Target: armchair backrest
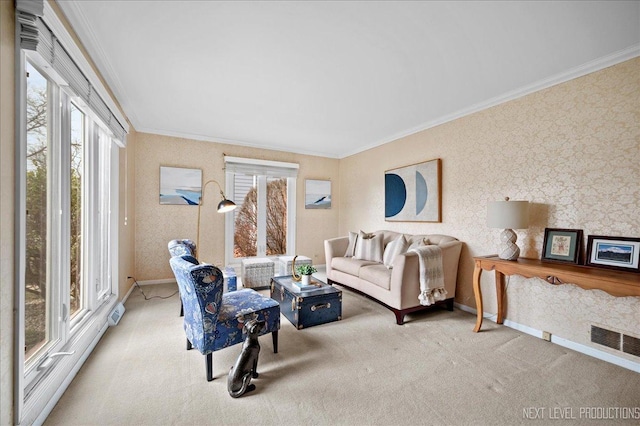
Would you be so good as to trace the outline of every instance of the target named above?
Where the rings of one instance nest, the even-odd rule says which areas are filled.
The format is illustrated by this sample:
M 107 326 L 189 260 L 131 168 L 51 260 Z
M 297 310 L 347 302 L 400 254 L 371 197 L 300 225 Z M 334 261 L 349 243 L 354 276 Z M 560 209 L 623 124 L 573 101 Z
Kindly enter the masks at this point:
M 184 327 L 187 337 L 193 346 L 204 354 L 212 352 L 214 348 L 214 340 L 223 293 L 223 275 L 221 270 L 214 265 L 206 264 L 198 264 L 196 259 L 189 255 L 175 256 L 170 259 L 170 264 L 179 287 L 184 310 Z
M 177 256 L 181 256 L 186 255 L 195 256 L 196 246 L 192 240 L 188 239 L 173 239 L 168 244 L 168 249 L 170 253 L 171 257 Z

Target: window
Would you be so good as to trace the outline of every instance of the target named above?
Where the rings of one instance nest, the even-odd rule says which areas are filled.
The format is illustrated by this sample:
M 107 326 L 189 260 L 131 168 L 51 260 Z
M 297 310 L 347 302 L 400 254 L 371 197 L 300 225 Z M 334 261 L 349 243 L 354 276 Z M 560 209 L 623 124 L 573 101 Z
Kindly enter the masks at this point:
M 30 360 L 34 354 L 48 343 L 51 337 L 52 309 L 47 303 L 49 298 L 48 259 L 48 250 L 50 238 L 49 195 L 49 129 L 50 125 L 49 110 L 50 86 L 48 80 L 27 63 L 27 103 L 26 116 L 27 120 L 26 133 L 26 180 L 25 263 L 24 278 L 25 292 L 25 327 L 24 334 L 25 360 Z
M 118 269 L 116 252 L 118 241 L 118 146 L 124 146 L 125 129 L 118 123 L 125 122 L 120 115 L 116 117 L 100 95 L 105 89 L 92 83 L 98 79 L 80 70 L 66 47 L 79 56 L 78 49 L 48 4 L 18 0 L 16 6 L 21 49 L 17 56 L 18 71 L 17 90 L 19 94 L 16 168 L 17 214 L 16 224 L 18 269 L 16 371 L 17 393 L 15 398 L 16 420 L 21 424 L 42 423 L 50 407 L 107 328 L 107 316 L 117 301 Z M 84 69 L 90 69 L 83 57 Z
M 225 157 L 227 181 L 226 193 L 233 194 L 233 201 L 239 206 L 232 214 L 233 220 L 227 222 L 226 239 L 226 263 L 237 263 L 241 258 L 250 257 L 276 256 L 295 252 L 295 196 L 297 164 L 276 162 L 229 157 Z
M 86 305 L 83 301 L 85 283 L 82 276 L 83 266 L 83 244 L 82 240 L 83 228 L 83 216 L 82 212 L 83 202 L 83 180 L 84 153 L 85 137 L 85 115 L 74 103 L 70 104 L 71 115 L 70 172 L 70 233 L 69 237 L 70 249 L 70 314 L 73 319 Z
M 112 192 L 113 140 L 90 109 L 65 88 L 59 85 L 31 61 L 25 58 L 26 102 L 26 133 L 23 174 L 25 205 L 23 212 L 24 233 L 23 256 L 23 292 L 24 390 L 27 397 L 59 360 L 76 352 L 72 340 L 82 332 L 92 316 L 108 301 L 115 298 L 116 283 L 112 280 Z

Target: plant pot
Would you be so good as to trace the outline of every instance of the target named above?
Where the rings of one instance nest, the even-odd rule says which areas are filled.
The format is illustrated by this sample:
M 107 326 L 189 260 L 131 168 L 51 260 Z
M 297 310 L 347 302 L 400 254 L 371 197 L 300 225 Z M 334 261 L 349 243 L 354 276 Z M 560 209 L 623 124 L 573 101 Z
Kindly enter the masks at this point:
M 303 285 L 310 285 L 311 283 L 311 275 L 302 275 L 302 281 L 301 281 Z

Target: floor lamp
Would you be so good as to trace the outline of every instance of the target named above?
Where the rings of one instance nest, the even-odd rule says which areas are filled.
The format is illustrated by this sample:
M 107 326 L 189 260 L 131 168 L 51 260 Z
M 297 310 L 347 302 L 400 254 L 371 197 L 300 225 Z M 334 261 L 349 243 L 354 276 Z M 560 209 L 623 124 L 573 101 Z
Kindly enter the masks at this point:
M 520 253 L 520 249 L 516 244 L 517 236 L 513 229 L 523 229 L 528 227 L 529 223 L 529 201 L 509 201 L 509 197 L 505 197 L 505 201 L 497 201 L 488 203 L 487 225 L 492 228 L 503 228 L 501 235 L 501 242 L 499 258 L 507 260 L 517 260 Z
M 221 187 L 219 183 L 215 180 L 208 180 L 202 188 L 202 194 L 199 199 L 198 210 L 197 230 L 196 253 L 196 258 L 198 258 L 198 252 L 200 248 L 200 235 L 201 213 L 205 191 L 207 185 L 211 183 L 215 183 L 218 187 L 222 199 L 219 203 L 217 209 L 217 213 L 225 213 L 233 210 L 238 206 L 232 201 L 228 200 L 223 192 Z

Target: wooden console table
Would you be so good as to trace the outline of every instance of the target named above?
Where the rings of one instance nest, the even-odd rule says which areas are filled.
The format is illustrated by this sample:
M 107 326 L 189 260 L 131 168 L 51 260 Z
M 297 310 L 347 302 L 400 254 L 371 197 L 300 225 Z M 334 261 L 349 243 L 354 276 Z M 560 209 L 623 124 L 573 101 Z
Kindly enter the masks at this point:
M 497 323 L 502 325 L 504 317 L 504 275 L 518 275 L 528 278 L 538 277 L 552 284 L 574 284 L 584 289 L 600 289 L 614 296 L 640 296 L 640 274 L 635 273 L 569 264 L 543 262 L 538 259 L 519 258 L 515 261 L 504 260 L 492 254 L 491 256 L 474 257 L 475 265 L 473 277 L 473 288 L 476 302 L 477 318 L 474 332 L 479 332 L 483 321 L 483 306 L 480 279 L 483 270 L 495 270 L 495 276 L 497 299 Z

